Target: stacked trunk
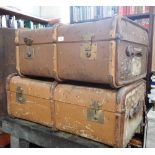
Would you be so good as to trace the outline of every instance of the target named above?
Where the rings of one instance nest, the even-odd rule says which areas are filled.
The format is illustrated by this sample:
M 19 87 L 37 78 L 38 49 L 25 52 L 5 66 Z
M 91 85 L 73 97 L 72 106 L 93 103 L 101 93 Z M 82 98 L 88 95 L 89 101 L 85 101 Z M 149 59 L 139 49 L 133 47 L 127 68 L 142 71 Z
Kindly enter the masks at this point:
M 125 18 L 117 16 L 99 21 L 87 23 L 68 25 L 62 25 L 54 28 L 26 31 L 18 31 L 16 38 L 16 67 L 20 76 L 9 75 L 7 83 L 8 111 L 11 116 L 24 119 L 42 124 L 53 128 L 57 130 L 65 131 L 103 143 L 116 147 L 125 147 L 132 137 L 143 119 L 143 108 L 145 101 L 145 81 L 141 79 L 146 76 L 148 46 L 148 35 L 145 29 L 133 22 Z

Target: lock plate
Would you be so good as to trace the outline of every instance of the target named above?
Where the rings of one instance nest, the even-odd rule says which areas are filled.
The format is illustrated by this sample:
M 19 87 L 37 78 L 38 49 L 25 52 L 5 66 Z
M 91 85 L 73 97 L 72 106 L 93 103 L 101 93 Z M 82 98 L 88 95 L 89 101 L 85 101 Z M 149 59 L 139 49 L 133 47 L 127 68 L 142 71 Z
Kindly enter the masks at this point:
M 97 101 L 93 101 L 90 106 L 87 110 L 87 118 L 89 121 L 93 121 L 99 123 L 104 123 L 104 117 L 103 110 L 102 110 L 100 105 L 99 105 Z
M 97 49 L 97 44 L 96 43 L 86 42 L 88 43 L 83 43 L 80 48 L 80 50 L 81 56 L 80 54 L 81 58 L 82 58 L 90 60 L 95 60 L 96 59 Z
M 83 35 L 82 38 L 84 42 L 85 43 L 81 44 L 80 51 L 81 51 L 80 53 L 80 57 L 88 60 L 95 60 L 96 58 L 97 48 L 97 44 L 92 42 L 94 41 L 93 40 L 95 36 L 95 34 L 91 33 L 87 33 Z
M 28 59 L 32 59 L 34 56 L 34 48 L 31 46 L 27 46 L 26 49 L 25 54 L 25 58 Z
M 17 86 L 16 89 L 16 102 L 22 104 L 26 101 L 24 96 L 23 95 L 23 91 L 21 87 L 19 86 Z

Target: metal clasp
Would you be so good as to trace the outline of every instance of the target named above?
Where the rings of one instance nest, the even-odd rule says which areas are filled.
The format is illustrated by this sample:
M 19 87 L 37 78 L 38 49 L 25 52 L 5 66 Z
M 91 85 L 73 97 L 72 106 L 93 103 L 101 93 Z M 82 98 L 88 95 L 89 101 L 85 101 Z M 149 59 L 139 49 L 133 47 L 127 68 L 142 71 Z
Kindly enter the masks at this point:
M 25 37 L 24 40 L 24 41 L 27 46 L 31 46 L 33 42 L 34 41 L 30 38 Z
M 20 103 L 24 103 L 25 101 L 25 99 L 23 95 L 23 91 L 21 87 L 19 86 L 17 86 L 16 91 L 16 102 Z
M 97 45 L 96 43 L 93 43 L 93 39 L 95 36 L 96 35 L 92 34 L 86 33 L 88 34 L 84 34 L 82 37 L 82 38 L 84 41 L 84 43 L 82 43 L 81 48 L 81 57 L 84 58 L 91 60 L 92 60 L 96 59 Z
M 34 54 L 34 48 L 30 46 L 28 46 L 26 47 L 25 58 L 28 59 L 33 58 Z
M 89 57 L 87 58 L 91 57 L 92 48 L 92 44 L 90 43 L 85 43 L 84 45 L 84 49 L 86 57 Z
M 32 46 L 33 40 L 30 38 L 25 37 L 24 40 L 25 43 L 27 47 L 26 46 L 25 58 L 32 58 L 34 54 L 34 48 Z
M 94 121 L 100 123 L 104 123 L 104 117 L 103 110 L 102 110 L 100 105 L 99 105 L 98 101 L 93 101 L 90 106 L 87 110 L 87 119 L 91 121 Z

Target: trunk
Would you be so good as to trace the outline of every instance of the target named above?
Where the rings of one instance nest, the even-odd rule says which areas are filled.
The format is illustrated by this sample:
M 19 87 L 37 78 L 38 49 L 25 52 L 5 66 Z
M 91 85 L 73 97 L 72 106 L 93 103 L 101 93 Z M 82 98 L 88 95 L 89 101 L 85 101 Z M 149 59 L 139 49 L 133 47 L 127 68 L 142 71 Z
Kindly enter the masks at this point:
M 50 82 L 41 81 L 37 80 L 24 78 L 17 76 L 13 76 L 12 78 L 11 74 L 9 78 L 8 76 L 7 87 L 7 92 L 8 108 L 8 112 L 11 116 L 23 119 L 34 122 L 51 127 L 53 127 L 54 123 L 54 110 L 53 95 L 53 91 L 54 83 Z
M 77 24 L 59 26 L 54 29 L 46 29 L 27 31 L 18 31 L 16 39 L 17 46 L 16 50 L 17 62 L 17 69 L 21 74 L 25 75 L 56 78 L 54 79 L 59 80 L 71 80 L 88 82 L 95 83 L 99 83 L 108 84 L 116 88 L 133 82 L 142 78 L 146 76 L 146 72 L 148 48 L 148 35 L 146 29 L 145 29 L 128 19 L 117 16 L 110 18 L 105 18 L 104 20 L 93 22 Z
M 5 116 L 7 115 L 7 110 L 6 89 L 5 90 L 6 77 L 10 74 L 16 72 L 15 65 L 15 45 L 14 41 L 15 37 L 15 30 L 13 29 L 4 28 L 0 28 L 0 119 Z
M 145 101 L 145 81 L 142 80 L 136 83 L 129 85 L 118 90 L 114 90 L 88 87 L 63 84 L 58 85 L 55 89 L 54 93 L 56 126 L 57 129 L 65 131 L 103 143 L 116 147 L 126 147 L 126 146 L 134 134 L 137 128 L 142 121 L 143 117 L 143 105 Z

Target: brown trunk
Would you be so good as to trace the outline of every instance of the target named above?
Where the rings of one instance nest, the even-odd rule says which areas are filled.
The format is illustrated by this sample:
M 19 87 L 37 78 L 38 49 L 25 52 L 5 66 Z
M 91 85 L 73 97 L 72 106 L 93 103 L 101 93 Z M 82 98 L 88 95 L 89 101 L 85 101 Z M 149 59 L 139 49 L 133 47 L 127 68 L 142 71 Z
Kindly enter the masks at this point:
M 146 30 L 134 22 L 128 19 L 117 16 L 110 18 L 106 18 L 100 21 L 84 23 L 59 26 L 54 29 L 46 29 L 27 31 L 19 31 L 16 38 L 17 50 L 16 49 L 17 57 L 17 69 L 20 74 L 32 76 L 49 77 L 54 78 L 57 80 L 69 80 L 108 84 L 115 88 L 120 87 L 138 80 L 146 76 L 146 72 L 148 49 L 148 35 Z

